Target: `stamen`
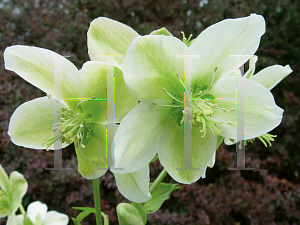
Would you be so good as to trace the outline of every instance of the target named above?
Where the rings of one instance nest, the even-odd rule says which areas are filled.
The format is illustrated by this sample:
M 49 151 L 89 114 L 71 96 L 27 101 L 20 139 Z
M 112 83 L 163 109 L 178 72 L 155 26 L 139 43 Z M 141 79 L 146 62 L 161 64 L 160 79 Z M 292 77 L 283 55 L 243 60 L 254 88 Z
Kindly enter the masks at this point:
M 78 148 L 83 157 L 85 158 L 94 164 L 95 164 L 95 161 L 85 156 L 82 152 L 80 148 L 81 147 L 79 146 L 83 144 L 80 144 L 79 145 L 79 141 L 78 144 Z M 84 144 L 83 147 L 84 145 L 84 149 L 85 148 Z
M 180 81 L 183 86 L 187 92 L 189 96 L 189 100 L 191 98 L 191 94 L 184 84 L 179 75 L 177 73 L 177 77 Z
M 161 89 L 166 92 L 170 97 L 177 101 L 178 102 L 183 103 L 185 103 L 179 100 L 173 96 L 164 88 Z

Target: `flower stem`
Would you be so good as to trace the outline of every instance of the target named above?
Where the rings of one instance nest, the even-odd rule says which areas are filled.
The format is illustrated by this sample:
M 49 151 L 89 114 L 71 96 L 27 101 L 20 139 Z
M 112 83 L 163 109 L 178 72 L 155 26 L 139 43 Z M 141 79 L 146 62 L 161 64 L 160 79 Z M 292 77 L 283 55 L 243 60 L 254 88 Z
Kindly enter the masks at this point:
M 94 179 L 92 180 L 93 184 L 93 187 L 94 201 L 96 213 L 96 224 L 98 225 L 102 225 L 101 209 L 100 196 L 99 179 Z
M 22 215 L 25 217 L 26 213 L 22 205 L 22 203 L 19 207 L 19 209 Z
M 149 190 L 152 195 L 155 190 L 159 185 L 164 178 L 167 174 L 167 172 L 164 168 L 159 175 L 150 187 L 150 190 Z

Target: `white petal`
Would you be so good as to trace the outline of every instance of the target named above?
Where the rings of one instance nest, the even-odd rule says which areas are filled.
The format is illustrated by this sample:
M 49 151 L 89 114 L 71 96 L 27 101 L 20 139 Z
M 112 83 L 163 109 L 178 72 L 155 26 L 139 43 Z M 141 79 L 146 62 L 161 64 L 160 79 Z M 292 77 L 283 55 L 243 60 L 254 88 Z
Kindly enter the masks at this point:
M 1 164 L 0 165 L 0 188 L 4 190 L 6 192 L 10 191 L 9 190 L 9 180 L 7 174 Z
M 143 168 L 150 162 L 161 147 L 159 141 L 164 128 L 169 121 L 169 108 L 167 107 L 155 106 L 146 100 L 143 100 L 124 117 L 115 135 L 115 164 L 116 168 L 121 168 L 124 170 L 117 170 L 113 173 L 131 173 Z
M 50 50 L 36 47 L 16 45 L 6 48 L 4 52 L 5 69 L 13 71 L 30 83 L 43 91 L 53 96 L 55 95 L 54 87 L 55 83 L 54 81 L 55 77 L 55 69 L 57 64 L 53 62 L 61 62 L 61 74 L 57 75 L 61 77 L 61 81 L 62 85 L 61 87 L 62 97 L 67 98 L 78 98 L 80 93 L 80 83 L 78 71 L 74 64 L 72 63 L 64 57 Z
M 177 77 L 177 73 L 183 81 L 184 71 L 184 60 L 183 56 L 187 50 L 187 46 L 183 42 L 176 38 L 171 36 L 157 35 L 146 35 L 148 36 L 137 37 L 133 40 L 127 51 L 124 61 L 123 73 L 125 82 L 129 90 L 135 98 L 139 100 L 148 99 L 171 99 L 163 90 L 164 88 L 173 95 L 177 93 L 183 93 L 183 87 Z
M 210 26 L 201 33 L 190 46 L 187 52 L 188 55 L 200 55 L 200 58 L 194 57 L 193 60 L 193 84 L 209 85 L 212 79 L 214 70 L 217 66 L 217 70 L 214 79 L 215 82 L 223 77 L 228 75 L 245 63 L 256 51 L 259 45 L 261 36 L 265 33 L 265 22 L 263 17 L 252 13 L 250 16 L 236 19 L 227 19 Z M 229 55 L 242 55 L 245 57 L 229 57 Z
M 201 177 L 205 175 L 206 168 L 210 164 L 211 166 L 211 160 L 216 150 L 217 141 L 217 137 L 212 134 L 210 130 L 206 131 L 206 135 L 203 139 L 201 136 L 200 127 L 192 127 L 192 155 L 191 160 L 188 165 L 184 165 L 184 152 L 190 150 L 184 149 L 184 125 L 179 126 L 175 120 L 167 127 L 165 127 L 161 133 L 161 137 L 160 146 L 158 154 L 159 159 L 161 163 L 171 177 L 178 182 L 185 184 L 190 184 L 197 181 Z M 193 169 L 189 168 L 191 164 Z
M 253 80 L 260 83 L 270 90 L 274 87 L 283 79 L 291 73 L 293 72 L 293 71 L 288 64 L 284 67 L 279 65 L 272 65 L 274 66 L 270 66 L 262 70 L 252 77 L 251 80 Z
M 110 56 L 116 56 L 115 59 L 119 65 L 123 64 L 124 57 L 128 47 L 133 39 L 139 34 L 128 26 L 124 24 L 114 20 L 108 18 L 102 17 L 98 17 L 100 18 L 95 19 L 91 22 L 90 27 L 87 34 L 88 52 L 91 60 L 96 61 L 101 61 L 106 62 L 106 57 L 103 55 Z M 121 55 L 123 57 L 117 57 Z
M 39 214 L 40 214 L 41 220 L 46 214 L 48 209 L 47 205 L 40 202 L 40 201 L 37 201 L 30 203 L 27 209 L 27 215 L 30 219 L 31 221 L 35 221 L 36 216 Z
M 44 149 L 47 147 L 42 145 L 44 137 L 45 138 L 53 137 L 52 131 L 54 120 L 54 104 L 57 104 L 51 97 L 52 101 L 47 98 L 49 97 L 40 97 L 24 103 L 17 108 L 11 117 L 8 130 L 8 134 L 11 138 L 12 142 L 17 145 L 29 148 L 38 149 Z M 67 146 L 64 142 L 62 145 L 63 148 Z M 53 144 L 49 149 L 53 149 L 55 144 Z M 56 107 L 61 107 L 60 105 Z
M 15 217 L 16 223 L 16 225 L 23 225 L 23 221 L 24 217 L 22 214 L 20 214 Z
M 270 91 L 260 83 L 244 78 L 239 78 L 244 80 L 245 84 L 244 119 L 245 126 L 244 139 L 254 138 L 272 130 L 280 124 L 282 117 L 283 110 L 275 104 L 274 98 Z M 229 76 L 222 79 L 216 84 L 212 88 L 211 90 L 207 92 L 213 95 L 217 98 L 232 99 L 236 99 L 236 92 L 237 78 L 233 76 Z M 222 119 L 226 122 L 218 126 L 222 129 L 220 136 L 235 139 L 237 138 L 236 123 L 236 111 L 229 111 L 225 112 L 221 111 L 214 111 L 216 117 Z M 221 108 L 231 109 L 236 107 L 236 100 L 222 100 L 218 101 L 213 101 Z M 231 121 L 234 125 L 227 124 L 227 121 Z
M 149 184 L 150 180 L 149 175 L 149 166 L 147 165 L 142 169 L 133 173 L 127 174 L 118 174 L 114 173 L 115 178 L 118 189 L 123 196 L 129 200 L 134 202 L 139 203 L 145 202 L 151 199 L 151 195 L 149 191 Z
M 67 225 L 69 221 L 69 217 L 67 215 L 54 211 L 49 211 L 42 219 L 42 221 L 43 225 Z

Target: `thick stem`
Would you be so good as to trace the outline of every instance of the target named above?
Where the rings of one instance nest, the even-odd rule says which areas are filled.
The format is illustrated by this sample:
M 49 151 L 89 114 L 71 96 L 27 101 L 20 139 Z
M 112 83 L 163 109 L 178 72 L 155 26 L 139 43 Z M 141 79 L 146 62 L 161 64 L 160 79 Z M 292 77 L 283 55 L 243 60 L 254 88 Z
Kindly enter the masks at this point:
M 99 179 L 94 179 L 92 180 L 93 184 L 93 187 L 94 201 L 96 213 L 96 224 L 98 225 L 102 225 L 101 209 L 100 196 Z
M 26 214 L 26 213 L 22 205 L 22 203 L 19 207 L 19 209 L 22 215 L 25 216 Z
M 167 172 L 164 168 L 159 175 L 150 187 L 150 192 L 152 195 L 155 190 L 159 185 L 164 178 L 167 174 Z

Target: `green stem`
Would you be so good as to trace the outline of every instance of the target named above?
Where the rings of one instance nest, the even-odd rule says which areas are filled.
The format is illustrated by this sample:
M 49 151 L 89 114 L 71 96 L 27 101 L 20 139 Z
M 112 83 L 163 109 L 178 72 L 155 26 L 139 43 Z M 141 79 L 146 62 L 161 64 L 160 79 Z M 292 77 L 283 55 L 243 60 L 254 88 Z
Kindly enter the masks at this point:
M 150 187 L 150 192 L 152 195 L 155 190 L 159 185 L 164 178 L 167 174 L 167 172 L 164 168 L 159 175 Z
M 102 225 L 101 209 L 100 196 L 99 179 L 94 179 L 92 180 L 93 184 L 93 187 L 94 201 L 96 213 L 96 224 L 98 225 Z
M 22 203 L 19 207 L 19 209 L 22 215 L 25 216 L 26 214 L 26 213 L 22 205 Z

